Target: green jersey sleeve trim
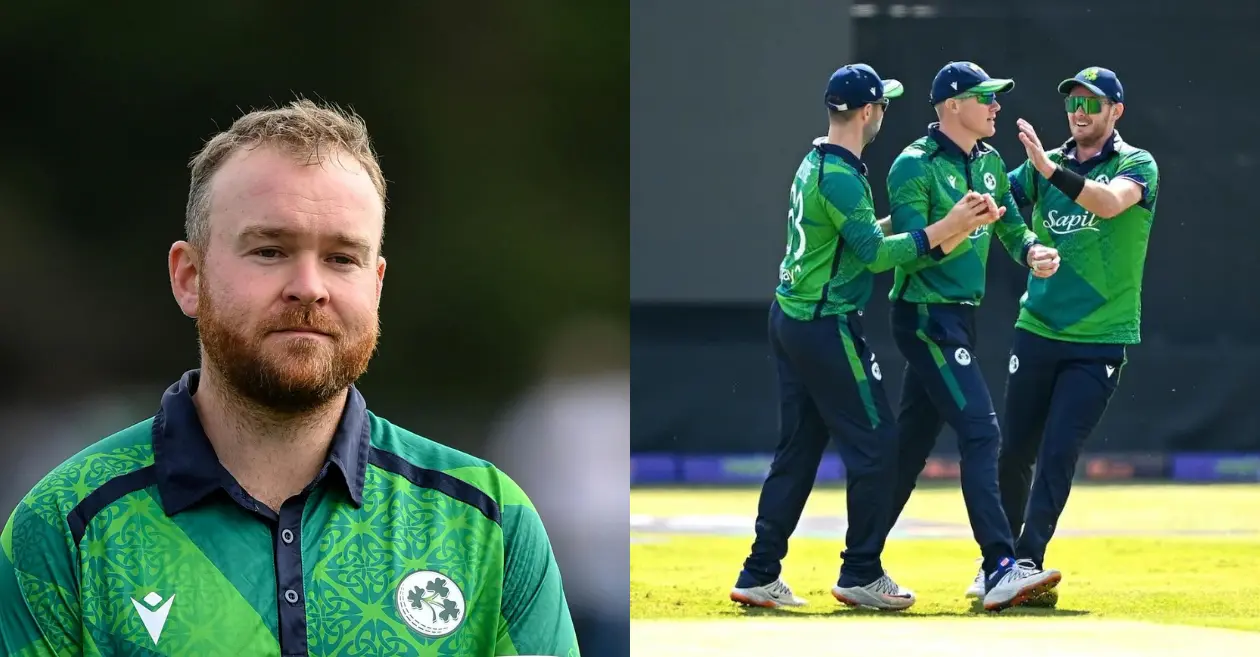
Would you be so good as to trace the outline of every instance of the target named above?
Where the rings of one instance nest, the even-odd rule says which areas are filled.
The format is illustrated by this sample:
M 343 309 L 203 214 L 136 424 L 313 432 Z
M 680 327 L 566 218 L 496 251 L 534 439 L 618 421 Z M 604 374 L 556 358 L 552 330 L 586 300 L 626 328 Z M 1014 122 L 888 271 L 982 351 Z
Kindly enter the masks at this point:
M 445 470 L 446 474 L 466 482 L 496 497 L 500 506 L 519 505 L 534 509 L 533 504 L 518 486 L 502 487 L 497 480 L 501 479 L 502 473 L 491 465 L 484 465 L 464 466 Z
M 1012 259 L 1019 265 L 1027 267 L 1026 254 L 1030 247 L 1038 242 L 1036 234 L 1029 228 L 1019 210 L 1019 206 L 1015 201 L 1009 176 L 996 175 L 995 201 L 1006 209 L 1004 215 L 994 225 L 994 232 Z M 998 172 L 1005 172 L 1006 168 L 999 152 L 991 146 L 987 157 L 995 158 Z
M 1114 178 L 1127 178 L 1142 186 L 1142 196 L 1139 203 L 1143 208 L 1149 209 L 1153 204 L 1157 196 L 1158 188 L 1158 168 L 1151 154 L 1147 151 L 1139 149 L 1133 149 L 1120 155 L 1121 160 Z
M 398 454 L 374 446 L 369 449 L 369 464 L 402 477 L 417 487 L 435 490 L 479 510 L 484 516 L 497 524 L 501 524 L 502 518 L 499 503 L 485 492 L 473 485 L 444 472 L 420 467 L 411 463 Z
M 924 241 L 907 232 L 886 238 L 878 224 L 868 187 L 855 175 L 838 172 L 823 178 L 822 193 L 824 203 L 846 246 L 872 272 L 879 273 L 915 259 L 922 254 L 920 247 Z
M 156 469 L 152 464 L 136 470 L 110 479 L 80 501 L 67 516 L 66 521 L 71 534 L 73 545 L 78 546 L 92 520 L 98 513 L 124 496 L 156 484 Z
M 1005 214 L 995 225 L 995 232 L 1010 256 L 1018 264 L 1027 268 L 1027 253 L 1030 247 L 1038 242 L 1036 235 L 1026 224 L 1013 197 L 1008 180 L 1000 177 L 999 188 L 1001 204 L 1006 208 Z
M 0 589 L 7 590 L 16 587 L 20 595 L 0 594 L 0 632 L 5 650 L 24 655 L 76 655 L 82 654 L 84 637 L 78 575 L 76 570 L 77 538 L 74 528 L 81 522 L 84 528 L 91 519 L 89 499 L 99 499 L 114 494 L 108 490 L 112 482 L 152 465 L 153 459 L 150 438 L 152 422 L 149 418 L 93 444 L 66 460 L 40 480 L 22 500 L 10 517 L 0 538 L 4 554 L 0 568 Z M 38 627 L 38 635 L 31 633 L 31 627 Z
M 0 632 L 0 646 L 5 654 L 44 656 L 80 654 L 80 622 L 77 584 L 65 529 L 50 524 L 24 501 L 14 511 L 0 536 Z
M 502 613 L 503 624 L 497 655 L 552 655 L 560 657 L 579 657 L 578 644 L 559 569 L 541 518 L 518 485 L 505 474 L 496 470 L 499 486 L 506 497 L 523 503 L 504 504 L 503 527 L 505 544 Z
M 887 184 L 892 228 L 896 234 L 916 229 L 922 229 L 927 226 L 930 207 L 930 197 L 927 178 L 928 174 L 920 154 L 903 153 L 894 160 L 887 178 Z
M 887 179 L 888 197 L 890 201 L 890 221 L 893 232 L 897 234 L 926 229 L 931 211 L 930 177 L 925 160 L 929 156 L 920 151 L 906 150 L 894 160 Z M 898 264 L 908 273 L 921 269 L 946 257 L 944 251 L 938 246 Z
M 1026 160 L 1008 174 L 1008 183 L 1014 200 L 1018 208 L 1028 208 L 1034 206 L 1038 197 L 1037 179 L 1041 174 Z
M 862 217 L 868 212 L 874 221 L 874 211 L 866 191 L 866 186 L 860 178 L 845 167 L 829 166 L 824 162 L 819 190 L 823 204 L 835 227 L 840 230 L 849 219 Z

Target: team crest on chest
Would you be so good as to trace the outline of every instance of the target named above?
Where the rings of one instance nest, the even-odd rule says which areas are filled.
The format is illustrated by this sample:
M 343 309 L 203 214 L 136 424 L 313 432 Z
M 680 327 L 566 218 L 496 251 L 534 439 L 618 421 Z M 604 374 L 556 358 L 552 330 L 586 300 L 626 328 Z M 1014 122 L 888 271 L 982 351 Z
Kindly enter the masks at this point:
M 996 191 L 996 178 L 992 172 L 986 172 L 983 177 L 983 181 L 987 189 L 991 191 Z
M 397 591 L 396 602 L 398 612 L 403 621 L 416 632 L 427 637 L 442 637 L 451 634 L 461 625 L 467 610 L 464 595 L 459 586 L 443 573 L 425 570 L 413 572 L 403 579 Z

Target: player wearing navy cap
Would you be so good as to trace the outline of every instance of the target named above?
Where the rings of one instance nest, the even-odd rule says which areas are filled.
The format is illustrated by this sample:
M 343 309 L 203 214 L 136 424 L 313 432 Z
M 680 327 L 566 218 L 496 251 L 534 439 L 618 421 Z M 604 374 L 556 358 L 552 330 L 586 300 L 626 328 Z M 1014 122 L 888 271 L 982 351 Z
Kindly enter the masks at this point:
M 1058 584 L 1058 571 L 1039 571 L 1016 561 L 1013 535 L 1003 512 L 997 482 L 997 463 L 1001 437 L 989 390 L 975 356 L 975 312 L 984 297 L 987 259 L 993 232 L 1013 260 L 1030 267 L 1037 276 L 1051 276 L 1057 268 L 1057 252 L 1042 245 L 1024 223 L 1011 196 L 1005 166 L 999 153 L 981 140 L 994 135 L 999 95 L 1014 88 L 1013 80 L 993 78 L 973 62 L 952 62 L 938 71 L 929 98 L 940 120 L 928 126 L 928 134 L 909 145 L 893 162 L 888 178 L 892 231 L 901 232 L 929 227 L 944 217 L 957 198 L 974 189 L 1000 202 L 1001 220 L 946 242 L 945 247 L 897 266 L 891 295 L 894 339 L 907 361 L 897 422 L 899 435 L 898 480 L 891 517 L 894 523 L 910 495 L 941 430 L 947 422 L 958 436 L 963 495 L 975 539 L 983 553 L 984 605 L 992 610 L 1013 606 Z
M 847 473 L 848 529 L 842 567 L 832 596 L 848 605 L 901 610 L 914 604 L 914 593 L 897 585 L 883 570 L 880 558 L 890 525 L 888 520 L 895 477 L 896 438 L 892 414 L 880 381 L 880 368 L 864 337 L 860 317 L 872 291 L 874 273 L 921 256 L 955 235 L 967 233 L 997 217 L 997 208 L 977 193 L 963 197 L 940 223 L 886 237 L 878 227 L 862 152 L 879 131 L 889 99 L 902 95 L 901 83 L 882 79 L 868 65 L 856 64 L 840 68 L 830 78 L 823 99 L 829 114 L 828 136 L 817 139 L 800 164 L 791 184 L 786 250 L 769 319 L 769 337 L 777 365 L 781 410 L 780 440 L 759 500 L 755 542 L 729 597 L 739 603 L 767 607 L 804 605 L 781 578 L 781 563 L 817 475 L 822 455 L 831 436 L 837 440 Z
M 1126 346 L 1140 342 L 1141 284 L 1159 186 L 1157 165 L 1149 152 L 1126 143 L 1114 127 L 1124 112 L 1124 89 L 1113 70 L 1091 66 L 1061 83 L 1071 138 L 1047 153 L 1032 126 L 1021 119 L 1018 124 L 1028 159 L 1008 175 L 1014 198 L 1021 207 L 1031 207 L 1031 223 L 1040 241 L 1058 248 L 1065 256 L 1063 269 L 1052 279 L 1030 278 L 1020 309 L 1009 362 L 999 478 L 1003 506 L 1016 542 L 1016 556 L 1040 567 L 1069 494 L 1081 446 L 1099 422 L 1117 386 L 1126 358 Z M 1058 596 L 1052 592 L 1033 602 L 1052 605 Z

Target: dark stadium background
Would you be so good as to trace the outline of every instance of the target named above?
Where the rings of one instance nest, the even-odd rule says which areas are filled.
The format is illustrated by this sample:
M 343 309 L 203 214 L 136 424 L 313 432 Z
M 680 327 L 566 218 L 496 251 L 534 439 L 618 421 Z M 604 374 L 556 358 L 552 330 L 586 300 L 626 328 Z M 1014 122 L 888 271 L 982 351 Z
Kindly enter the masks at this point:
M 0 262 L 0 505 L 8 510 L 49 469 L 87 444 L 154 413 L 163 389 L 196 363 L 195 329 L 173 303 L 165 270 L 167 249 L 181 234 L 190 158 L 206 138 L 247 110 L 304 95 L 352 107 L 366 118 L 391 187 L 384 248 L 389 264 L 382 306 L 383 343 L 361 387 L 374 411 L 435 440 L 495 460 L 532 494 L 555 541 L 586 655 L 627 654 L 626 448 L 629 419 L 626 228 L 628 31 L 626 5 L 559 0 L 464 5 L 457 3 L 296 1 L 180 3 L 148 2 L 8 2 L 0 11 L 0 124 L 0 226 L 6 243 Z
M 832 70 L 859 60 L 906 84 L 906 95 L 892 103 L 879 138 L 866 150 L 878 213 L 888 213 L 885 176 L 893 158 L 935 119 L 926 96 L 936 71 L 950 60 L 973 59 L 993 76 L 1015 78 L 1016 89 L 1002 97 L 995 145 L 1011 168 L 1025 158 L 1013 124 L 1026 117 L 1051 148 L 1068 138 L 1057 82 L 1092 64 L 1113 68 L 1124 84 L 1129 103 L 1117 127 L 1126 140 L 1155 154 L 1162 184 L 1150 245 L 1143 299 L 1143 343 L 1132 348 L 1115 400 L 1087 448 L 1094 452 L 1146 458 L 1112 470 L 1101 462 L 1095 474 L 1168 476 L 1177 468 L 1170 454 L 1233 454 L 1205 475 L 1260 480 L 1260 457 L 1239 456 L 1260 452 L 1260 405 L 1255 402 L 1260 369 L 1260 309 L 1250 283 L 1260 277 L 1260 260 L 1254 254 L 1260 205 L 1255 189 L 1260 160 L 1255 122 L 1260 5 L 1222 0 L 925 0 L 916 2 L 797 0 L 784 3 L 713 3 L 642 0 L 633 3 L 631 197 L 632 453 L 640 455 L 759 454 L 772 453 L 777 437 L 774 373 L 766 344 L 766 317 L 783 251 L 788 181 L 812 139 L 827 132 L 821 93 Z M 980 311 L 978 356 L 999 409 L 1023 272 L 997 249 L 989 260 L 988 295 Z M 895 406 L 904 362 L 889 335 L 887 294 L 892 273 L 880 274 L 865 323 Z M 957 459 L 952 434 L 947 428 L 937 455 Z M 742 480 L 760 482 L 760 469 Z

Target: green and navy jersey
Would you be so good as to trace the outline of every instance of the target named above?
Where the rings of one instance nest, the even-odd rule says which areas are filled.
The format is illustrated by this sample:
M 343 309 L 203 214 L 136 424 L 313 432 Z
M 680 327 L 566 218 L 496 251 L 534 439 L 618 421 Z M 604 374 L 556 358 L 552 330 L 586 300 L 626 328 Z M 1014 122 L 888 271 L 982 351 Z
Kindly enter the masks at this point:
M 16 657 L 123 655 L 217 656 L 378 655 L 405 656 L 578 655 L 574 631 L 556 563 L 540 518 L 521 489 L 491 464 L 410 433 L 369 412 L 360 394 L 352 388 L 327 461 L 315 481 L 276 513 L 249 496 L 220 463 L 202 429 L 192 400 L 199 374 L 195 369 L 166 391 L 157 415 L 96 443 L 53 470 L 19 504 L 0 535 L 0 653 Z
M 785 314 L 801 321 L 863 309 L 869 300 L 873 287 L 873 274 L 918 257 L 928 251 L 927 237 L 921 230 L 885 237 L 877 222 L 866 166 L 856 155 L 842 147 L 819 140 L 800 163 L 791 185 L 785 256 L 781 262 L 776 297 Z
M 968 154 L 939 130 L 939 124 L 932 123 L 927 135 L 911 143 L 894 161 L 887 180 L 893 232 L 902 232 L 921 228 L 941 220 L 968 191 L 991 194 L 997 203 L 1007 207 L 1005 215 L 995 223 L 979 227 L 947 255 L 937 248 L 927 255 L 896 267 L 890 299 L 918 303 L 947 303 L 979 305 L 984 297 L 988 254 L 994 232 L 1012 258 L 1025 267 L 1027 250 L 1036 240 L 1035 234 L 1027 229 L 1012 196 L 1002 157 L 994 148 L 980 141 Z
M 1061 261 L 1058 271 L 1046 280 L 1030 276 L 1016 326 L 1044 337 L 1072 342 L 1115 344 L 1135 344 L 1140 343 L 1141 291 L 1144 268 L 1159 188 L 1157 164 L 1149 152 L 1125 143 L 1115 131 L 1098 155 L 1082 162 L 1075 158 L 1075 144 L 1071 140 L 1047 154 L 1050 160 L 1101 184 L 1120 178 L 1129 178 L 1144 188 L 1140 201 L 1111 219 L 1101 219 L 1068 198 L 1026 161 L 1009 175 L 1016 200 L 1021 207 L 1032 206 L 1031 223 L 1041 242 L 1059 249 Z

